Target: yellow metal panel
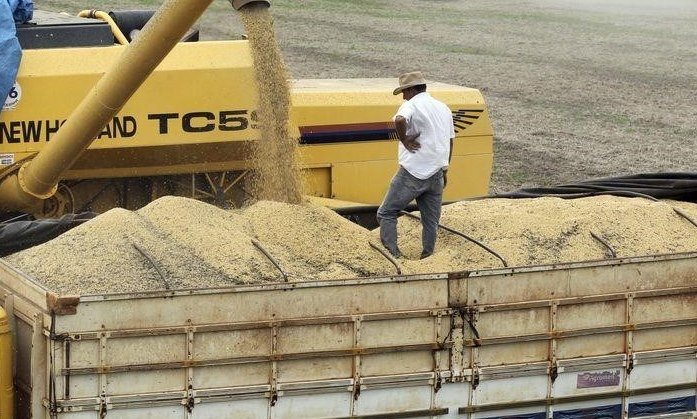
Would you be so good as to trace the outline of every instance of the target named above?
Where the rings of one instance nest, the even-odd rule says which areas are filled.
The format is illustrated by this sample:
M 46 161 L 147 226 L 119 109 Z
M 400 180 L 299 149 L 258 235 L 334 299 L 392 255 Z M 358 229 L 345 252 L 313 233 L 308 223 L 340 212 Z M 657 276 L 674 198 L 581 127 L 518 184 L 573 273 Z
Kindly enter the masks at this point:
M 397 169 L 397 145 L 396 141 L 378 141 L 305 146 L 301 148 L 301 161 L 303 165 L 322 164 L 331 165 L 331 198 L 357 202 L 379 204 L 382 200 L 392 177 Z M 444 192 L 444 201 L 460 200 L 469 197 L 487 195 L 493 164 L 493 145 L 491 136 L 478 136 L 476 137 L 459 137 L 455 140 L 452 160 L 449 172 L 448 185 Z
M 0 419 L 11 419 L 13 415 L 14 404 L 13 399 L 12 355 L 12 348 L 10 330 L 6 313 L 0 306 Z
M 298 126 L 332 124 L 341 123 L 390 122 L 402 102 L 401 97 L 392 95 L 391 91 L 395 83 L 394 79 L 338 79 L 336 80 L 298 80 L 293 82 L 292 87 L 293 110 L 292 115 L 294 123 Z M 427 90 L 436 98 L 447 104 L 453 112 L 461 111 L 467 115 L 466 123 L 460 124 L 465 129 L 458 129 L 457 136 L 492 136 L 491 124 L 483 97 L 478 90 L 440 83 L 430 83 Z
M 491 154 L 477 154 L 475 155 L 453 156 L 448 175 L 448 184 L 444 191 L 443 198 L 444 201 L 455 201 L 470 197 L 487 195 L 488 191 L 493 162 L 493 158 Z
M 317 197 L 322 197 L 327 198 L 331 196 L 331 167 L 320 167 L 318 168 L 311 168 L 303 170 L 302 173 L 304 185 L 304 194 Z
M 138 90 L 90 148 L 124 148 L 208 142 L 223 142 L 248 139 L 256 136 L 251 114 L 256 106 L 256 93 L 248 45 L 245 41 L 180 43 Z M 21 99 L 15 108 L 0 113 L 0 152 L 15 153 L 40 150 L 122 51 L 122 46 L 102 48 L 71 48 L 51 50 L 29 50 L 24 54 L 17 80 L 22 90 Z M 238 129 L 245 123 L 248 129 Z
M 361 202 L 369 204 L 380 204 L 387 190 L 391 178 L 397 170 L 397 164 L 395 159 L 390 160 L 380 160 L 356 162 L 340 163 L 333 166 L 332 175 L 332 197 L 337 199 L 349 201 Z
M 349 142 L 332 144 L 312 145 L 300 146 L 300 159 L 303 165 L 311 166 L 315 165 L 345 163 L 370 160 L 390 160 L 396 162 L 397 156 L 397 145 L 396 141 L 371 141 L 367 142 Z
M 338 163 L 332 166 L 332 197 L 337 199 L 372 204 L 380 204 L 398 167 L 396 157 L 392 159 L 356 162 Z M 448 176 L 448 183 L 443 196 L 443 201 L 455 201 L 469 197 L 487 195 L 492 162 L 491 155 L 453 156 Z
M 370 160 L 389 160 L 397 162 L 397 154 L 398 146 L 396 140 L 387 141 L 346 142 L 342 143 L 300 146 L 301 163 L 307 166 L 334 163 L 343 163 Z M 453 156 L 480 155 L 493 155 L 493 145 L 491 136 L 478 136 L 474 137 L 457 137 L 454 142 Z

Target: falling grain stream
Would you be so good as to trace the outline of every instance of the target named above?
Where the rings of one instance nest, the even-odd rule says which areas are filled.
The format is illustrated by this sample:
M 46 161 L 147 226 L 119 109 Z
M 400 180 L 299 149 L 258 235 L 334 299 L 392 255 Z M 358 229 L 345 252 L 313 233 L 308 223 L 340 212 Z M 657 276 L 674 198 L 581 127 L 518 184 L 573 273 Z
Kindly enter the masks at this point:
M 276 40 L 271 13 L 267 7 L 252 7 L 241 10 L 241 16 L 249 40 L 256 77 L 256 82 L 259 95 L 258 113 L 260 128 L 260 139 L 252 145 L 252 165 L 256 171 L 253 181 L 253 193 L 256 199 L 293 203 L 300 203 L 302 196 L 300 173 L 297 162 L 297 141 L 289 134 L 289 120 L 290 96 L 287 71 Z

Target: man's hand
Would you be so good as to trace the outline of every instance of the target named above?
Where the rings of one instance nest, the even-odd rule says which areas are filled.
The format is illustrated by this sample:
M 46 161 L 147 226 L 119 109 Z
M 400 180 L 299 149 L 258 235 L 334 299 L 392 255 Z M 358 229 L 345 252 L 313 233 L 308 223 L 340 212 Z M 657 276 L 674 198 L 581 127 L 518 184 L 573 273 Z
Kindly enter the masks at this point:
M 443 170 L 442 172 L 443 176 L 443 183 L 444 183 L 443 187 L 445 188 L 447 185 L 447 170 Z
M 402 144 L 409 152 L 414 153 L 418 150 L 421 146 L 417 139 L 420 135 L 420 133 L 416 133 L 418 134 L 409 135 L 405 135 L 404 140 L 402 140 Z

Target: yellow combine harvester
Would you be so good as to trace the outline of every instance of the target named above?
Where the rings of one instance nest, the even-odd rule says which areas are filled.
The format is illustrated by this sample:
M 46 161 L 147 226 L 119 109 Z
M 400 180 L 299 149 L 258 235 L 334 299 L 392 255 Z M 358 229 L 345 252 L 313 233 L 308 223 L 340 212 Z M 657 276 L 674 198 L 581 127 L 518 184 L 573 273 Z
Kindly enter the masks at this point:
M 256 116 L 257 96 L 249 44 L 246 40 L 197 42 L 188 27 L 210 2 L 179 2 L 171 10 L 185 10 L 186 22 L 178 15 L 158 20 L 158 25 L 143 29 L 129 46 L 114 43 L 141 28 L 110 26 L 103 21 L 36 12 L 38 25 L 18 29 L 25 50 L 15 88 L 0 114 L 0 212 L 26 212 L 40 218 L 84 211 L 102 212 L 114 207 L 138 208 L 163 195 L 182 195 L 222 205 L 238 205 L 248 197 L 244 186 L 249 174 L 248 145 L 260 136 Z M 401 100 L 391 94 L 397 79 L 292 80 L 291 129 L 299 139 L 302 166 L 308 195 L 353 203 L 379 204 L 396 168 L 396 144 L 391 119 Z M 451 177 L 444 199 L 450 201 L 487 193 L 492 165 L 492 130 L 484 99 L 478 90 L 432 82 L 428 91 L 449 105 L 455 117 L 456 131 Z M 167 33 L 172 45 L 164 45 L 162 33 Z M 249 1 L 234 1 L 236 7 Z M 111 16 L 120 25 L 118 13 Z

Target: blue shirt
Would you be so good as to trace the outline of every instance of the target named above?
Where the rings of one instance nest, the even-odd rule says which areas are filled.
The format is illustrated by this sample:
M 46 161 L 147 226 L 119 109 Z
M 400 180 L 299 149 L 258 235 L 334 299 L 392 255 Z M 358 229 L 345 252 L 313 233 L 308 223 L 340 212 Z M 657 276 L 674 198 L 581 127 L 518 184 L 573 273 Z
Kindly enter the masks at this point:
M 4 105 L 5 101 L 9 94 L 14 84 L 21 58 L 21 48 L 17 39 L 15 23 L 24 23 L 32 19 L 33 11 L 33 4 L 31 0 L 0 0 L 0 105 Z
M 9 4 L 10 8 L 13 12 L 13 16 L 15 23 L 25 23 L 31 20 L 33 16 L 33 0 L 7 0 Z

